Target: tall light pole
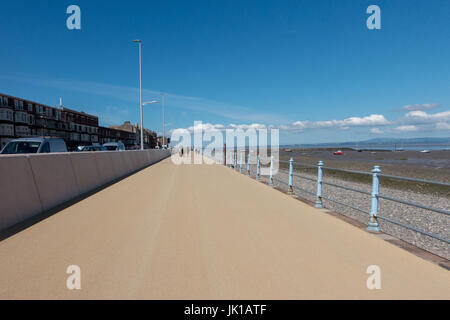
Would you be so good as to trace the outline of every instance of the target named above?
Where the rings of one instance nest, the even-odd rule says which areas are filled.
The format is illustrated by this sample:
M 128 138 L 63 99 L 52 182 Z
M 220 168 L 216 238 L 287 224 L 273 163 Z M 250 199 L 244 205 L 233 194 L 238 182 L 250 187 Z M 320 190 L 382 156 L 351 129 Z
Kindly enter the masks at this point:
M 165 121 L 164 104 L 164 93 L 161 94 L 162 100 L 162 113 L 163 129 L 163 140 L 162 147 L 166 146 L 165 129 Z
M 144 150 L 144 141 L 143 118 L 143 112 L 142 93 L 142 58 L 141 47 L 142 41 L 140 40 L 135 40 L 132 42 L 136 42 L 139 43 L 139 66 L 140 86 L 140 134 L 140 138 L 141 150 Z

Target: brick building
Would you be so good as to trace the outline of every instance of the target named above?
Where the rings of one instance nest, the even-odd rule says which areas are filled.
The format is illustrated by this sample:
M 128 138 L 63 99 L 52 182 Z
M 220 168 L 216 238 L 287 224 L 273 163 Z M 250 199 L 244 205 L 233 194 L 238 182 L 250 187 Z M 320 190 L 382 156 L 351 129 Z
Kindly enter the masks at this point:
M 127 140 L 121 141 L 128 147 L 135 145 L 140 145 L 140 128 L 138 124 L 134 125 L 129 121 L 123 123 L 125 124 L 114 126 L 110 126 L 111 130 L 112 129 L 123 131 L 130 133 Z M 154 148 L 157 144 L 157 136 L 156 132 L 148 129 L 144 129 L 144 144 L 145 148 Z
M 122 125 L 116 126 L 112 126 L 108 128 L 99 126 L 99 121 L 98 117 L 82 112 L 73 110 L 62 106 L 58 107 L 52 107 L 28 100 L 0 93 L 0 150 L 11 140 L 16 138 L 36 136 L 47 136 L 63 138 L 65 141 L 69 150 L 73 150 L 78 146 L 121 141 L 128 147 L 140 144 L 140 133 L 138 125 L 133 125 L 128 121 Z M 157 144 L 157 134 L 153 131 L 144 128 L 144 144 L 146 148 L 154 148 Z
M 6 143 L 15 138 L 35 136 L 50 136 L 63 138 L 69 148 L 73 148 L 81 144 L 87 144 L 98 143 L 98 117 L 63 107 L 58 108 L 45 105 L 28 100 L 15 97 L 0 93 L 0 148 L 3 148 Z
M 100 144 L 104 144 L 110 142 L 117 142 L 121 141 L 127 147 L 128 147 L 135 144 L 136 142 L 136 137 L 134 133 L 131 133 L 123 130 L 119 130 L 114 128 L 101 127 L 100 125 L 99 130 L 99 142 Z

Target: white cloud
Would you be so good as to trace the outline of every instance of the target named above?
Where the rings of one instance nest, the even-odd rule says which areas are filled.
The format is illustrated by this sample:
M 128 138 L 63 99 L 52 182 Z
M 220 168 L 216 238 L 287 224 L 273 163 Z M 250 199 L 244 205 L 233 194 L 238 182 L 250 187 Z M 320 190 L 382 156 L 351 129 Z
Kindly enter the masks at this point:
M 420 129 L 416 126 L 412 125 L 406 125 L 402 126 L 399 126 L 394 129 L 401 132 L 410 132 L 417 131 Z
M 221 124 L 201 123 L 203 124 L 199 124 L 182 129 L 191 132 L 202 129 L 204 131 L 224 131 L 227 129 L 239 130 L 240 129 L 244 131 L 251 129 L 259 130 L 260 129 L 265 129 L 269 128 L 265 125 L 256 123 L 250 124 L 231 124 L 225 125 Z
M 340 128 L 346 130 L 352 127 L 370 126 L 381 125 L 387 125 L 391 123 L 382 115 L 373 114 L 365 117 L 352 117 L 342 120 L 314 121 L 316 122 L 306 121 L 299 121 L 295 122 L 290 126 L 284 126 L 282 129 L 288 130 L 301 131 L 308 129 Z
M 265 129 L 268 127 L 262 124 L 254 123 L 253 124 L 247 125 L 248 124 L 243 124 L 239 125 L 231 124 L 227 126 L 227 129 L 233 129 L 240 130 L 238 129 L 244 130 L 253 129 L 257 130 L 261 129 Z
M 431 123 L 446 122 L 450 121 L 450 111 L 446 111 L 438 113 L 433 114 L 429 114 L 423 111 L 411 111 L 406 114 L 403 120 L 409 124 L 424 124 Z
M 441 105 L 438 103 L 433 103 L 429 104 L 421 104 L 411 105 L 407 105 L 402 108 L 402 110 L 407 111 L 414 111 L 429 110 L 439 108 Z
M 370 131 L 371 133 L 376 134 L 384 134 L 384 131 L 380 130 L 382 129 L 376 128 L 371 128 Z

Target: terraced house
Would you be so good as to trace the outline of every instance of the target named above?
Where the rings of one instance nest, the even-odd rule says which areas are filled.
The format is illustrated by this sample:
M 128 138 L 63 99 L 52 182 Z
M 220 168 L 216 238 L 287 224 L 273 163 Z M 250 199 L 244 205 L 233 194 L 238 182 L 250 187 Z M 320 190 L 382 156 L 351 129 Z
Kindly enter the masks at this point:
M 2 148 L 11 140 L 15 138 L 34 136 L 50 136 L 63 138 L 69 148 L 73 148 L 81 144 L 87 144 L 98 143 L 98 117 L 88 114 L 63 107 L 52 107 L 16 97 L 0 93 L 0 148 Z

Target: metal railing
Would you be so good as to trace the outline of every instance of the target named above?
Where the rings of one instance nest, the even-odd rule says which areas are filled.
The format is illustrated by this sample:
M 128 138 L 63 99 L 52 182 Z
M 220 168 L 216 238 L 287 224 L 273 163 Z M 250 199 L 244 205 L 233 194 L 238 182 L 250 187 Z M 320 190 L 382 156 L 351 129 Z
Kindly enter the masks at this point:
M 445 215 L 450 217 L 450 211 L 388 196 L 379 193 L 380 177 L 405 181 L 437 185 L 450 188 L 450 184 L 442 182 L 383 174 L 379 166 L 375 166 L 371 172 L 367 172 L 337 168 L 327 167 L 320 160 L 317 165 L 295 162 L 292 157 L 289 161 L 282 160 L 278 160 L 279 163 L 284 163 L 289 165 L 289 171 L 279 170 L 289 175 L 288 183 L 274 177 L 273 173 L 274 163 L 276 160 L 272 157 L 270 158 L 268 184 L 274 187 L 274 181 L 287 185 L 289 194 L 293 194 L 295 189 L 315 196 L 315 208 L 323 208 L 323 200 L 327 200 L 350 208 L 369 215 L 367 230 L 374 232 L 380 232 L 379 219 L 419 233 L 446 243 L 450 245 L 450 239 L 428 232 L 379 214 L 379 200 L 383 199 L 426 210 Z M 324 170 L 338 171 L 340 172 L 365 175 L 372 177 L 372 188 L 371 192 L 334 183 L 323 181 Z M 368 211 L 348 203 L 331 198 L 323 195 L 323 185 L 327 185 L 348 191 L 355 192 L 370 196 L 371 200 L 370 211 Z M 294 173 L 294 165 L 309 168 L 313 168 L 317 169 L 317 179 Z M 317 188 L 315 193 L 295 185 L 294 184 L 294 177 L 316 183 Z M 242 173 L 242 168 L 244 164 L 241 152 L 240 163 L 237 162 L 237 153 L 233 152 L 234 165 L 227 161 L 228 165 Z M 256 164 L 256 179 L 261 180 L 261 160 L 258 154 Z M 248 153 L 247 166 L 247 175 L 251 176 L 250 165 L 250 153 Z

